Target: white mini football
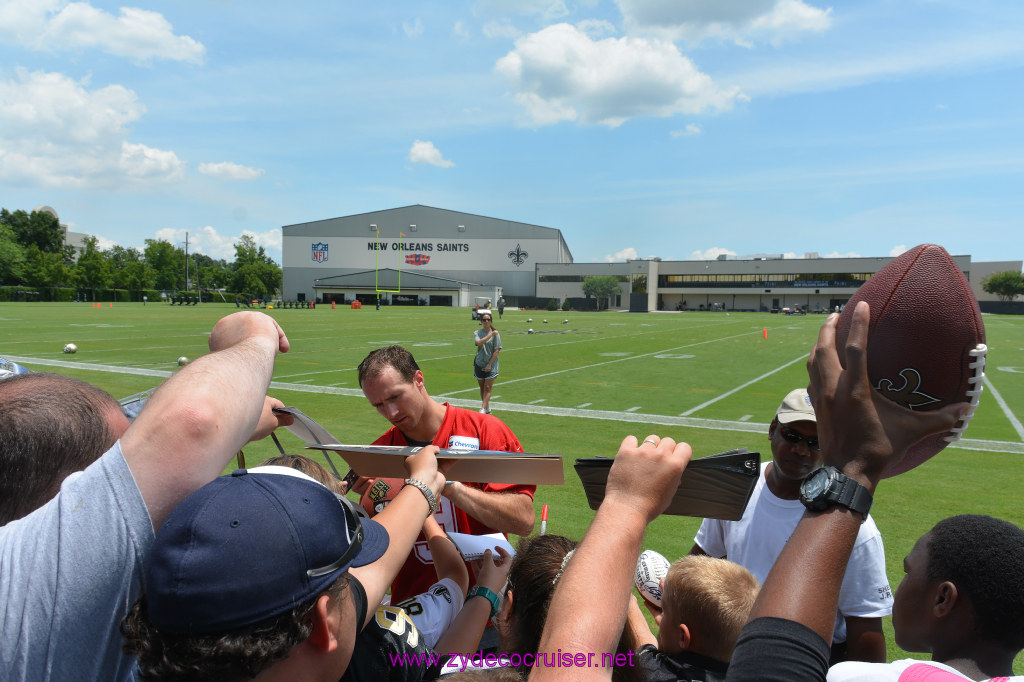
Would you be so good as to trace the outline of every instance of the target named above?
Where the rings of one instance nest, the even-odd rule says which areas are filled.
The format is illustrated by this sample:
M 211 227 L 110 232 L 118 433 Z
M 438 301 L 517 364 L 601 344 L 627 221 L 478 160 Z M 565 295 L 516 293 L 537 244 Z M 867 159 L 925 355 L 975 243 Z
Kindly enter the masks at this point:
M 69 343 L 64 346 L 63 352 L 68 354 L 72 354 L 77 352 L 77 346 L 73 343 Z
M 662 603 L 661 581 L 667 574 L 670 564 L 666 558 L 659 553 L 652 550 L 645 550 L 641 554 L 637 562 L 634 579 L 637 590 L 649 601 L 660 607 Z

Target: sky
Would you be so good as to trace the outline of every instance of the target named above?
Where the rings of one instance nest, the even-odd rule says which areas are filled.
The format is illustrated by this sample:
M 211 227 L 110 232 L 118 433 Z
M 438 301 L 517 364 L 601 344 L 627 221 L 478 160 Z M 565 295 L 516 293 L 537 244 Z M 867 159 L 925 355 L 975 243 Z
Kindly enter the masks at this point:
M 164 239 L 230 261 L 239 236 L 250 233 L 279 262 L 283 225 L 419 204 L 561 229 L 576 262 L 607 262 L 649 257 L 677 260 L 756 255 L 889 256 L 928 241 L 980 261 L 1024 259 L 1024 4 L 1018 0 L 866 0 L 828 5 L 812 0 L 443 0 L 373 2 L 342 0 L 177 0 L 173 2 L 0 0 L 0 206 L 12 210 L 51 205 L 71 230 L 96 235 L 103 246 L 143 247 L 145 238 Z

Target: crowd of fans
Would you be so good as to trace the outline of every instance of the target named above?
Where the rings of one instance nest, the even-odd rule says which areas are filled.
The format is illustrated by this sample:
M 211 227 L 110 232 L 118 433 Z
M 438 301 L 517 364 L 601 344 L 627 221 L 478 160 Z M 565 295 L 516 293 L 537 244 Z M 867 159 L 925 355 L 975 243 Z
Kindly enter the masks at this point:
M 311 458 L 288 454 L 220 476 L 243 445 L 293 420 L 268 393 L 276 355 L 290 350 L 286 334 L 270 316 L 245 310 L 219 320 L 209 336 L 210 353 L 187 364 L 153 393 L 142 410 L 127 415 L 114 397 L 84 382 L 55 374 L 29 372 L 0 377 L 0 678 L 14 680 L 491 680 L 554 679 L 677 680 L 1024 680 L 1012 675 L 1013 658 L 1024 648 L 1024 531 L 1009 522 L 974 514 L 944 519 L 906 551 L 904 579 L 893 595 L 885 575 L 883 542 L 867 510 L 882 474 L 922 437 L 950 429 L 966 406 L 914 413 L 877 396 L 868 383 L 866 366 L 868 310 L 859 305 L 842 364 L 835 346 L 835 315 L 824 324 L 808 364 L 809 388 L 786 395 L 769 428 L 772 453 L 741 521 L 704 520 L 691 552 L 673 562 L 662 582 L 662 603 L 646 603 L 658 627 L 654 634 L 631 588 L 646 526 L 666 509 L 692 454 L 689 444 L 654 435 L 624 438 L 609 473 L 605 497 L 583 539 L 534 533 L 534 486 L 447 480 L 439 447 L 523 452 L 518 439 L 500 418 L 433 400 L 413 355 L 398 345 L 372 351 L 359 367 L 359 383 L 369 403 L 393 425 L 375 444 L 422 446 L 404 461 L 406 478 L 355 478 L 351 490 Z M 514 556 L 497 547 L 467 562 L 446 533 L 516 534 L 522 538 Z M 891 613 L 896 642 L 904 650 L 931 653 L 931 660 L 887 661 L 881 618 Z

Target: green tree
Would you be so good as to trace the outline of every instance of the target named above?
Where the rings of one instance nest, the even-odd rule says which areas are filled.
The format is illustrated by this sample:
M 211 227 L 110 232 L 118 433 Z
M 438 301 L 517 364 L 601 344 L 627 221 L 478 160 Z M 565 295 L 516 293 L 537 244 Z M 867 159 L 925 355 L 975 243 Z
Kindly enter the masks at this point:
M 179 290 L 185 285 L 185 270 L 184 251 L 163 240 L 145 239 L 144 262 L 152 269 L 155 275 L 155 288 L 169 290 Z
M 6 209 L 0 209 L 0 224 L 4 224 L 12 229 L 16 239 L 23 247 L 34 245 L 42 251 L 49 253 L 59 253 L 63 245 L 63 231 L 57 219 L 49 213 L 34 211 L 30 214 L 23 210 L 18 210 L 11 212 Z
M 1024 293 L 1024 275 L 1018 272 L 1011 270 L 994 273 L 983 279 L 982 283 L 982 287 L 985 292 L 995 295 L 1002 301 L 1012 301 L 1015 297 Z
M 84 248 L 78 259 L 74 269 L 74 277 L 78 286 L 93 291 L 93 300 L 95 300 L 95 290 L 108 287 L 111 282 L 110 269 L 105 258 L 98 246 L 98 239 L 94 236 L 87 236 L 84 241 Z
M 26 261 L 25 250 L 17 241 L 13 231 L 8 225 L 0 223 L 0 284 L 24 284 Z
M 609 275 L 599 276 L 585 277 L 581 287 L 586 298 L 595 297 L 598 301 L 599 310 L 603 310 L 607 308 L 608 298 L 613 295 L 620 293 L 620 280 L 615 276 Z
M 72 284 L 73 277 L 72 269 L 65 265 L 62 255 L 58 253 L 53 253 L 40 250 L 36 245 L 32 244 L 25 249 L 25 263 L 23 283 L 32 286 L 67 286 Z
M 234 272 L 232 280 L 232 287 L 235 292 L 258 295 L 271 294 L 275 293 L 281 284 L 282 276 L 281 268 L 266 254 L 264 247 L 257 245 L 254 237 L 245 234 L 235 243 L 236 257 L 231 267 Z

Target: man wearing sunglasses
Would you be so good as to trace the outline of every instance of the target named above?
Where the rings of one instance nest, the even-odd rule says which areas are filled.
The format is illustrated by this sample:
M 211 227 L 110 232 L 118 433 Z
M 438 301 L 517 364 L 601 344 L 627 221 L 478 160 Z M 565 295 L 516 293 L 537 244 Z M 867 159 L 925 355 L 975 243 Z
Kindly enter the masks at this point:
M 704 519 L 690 553 L 726 558 L 747 567 L 762 583 L 806 509 L 800 499 L 800 487 L 803 480 L 821 464 L 816 417 L 806 390 L 797 388 L 786 395 L 768 429 L 773 460 L 762 464 L 761 475 L 740 521 Z M 832 663 L 847 660 L 882 662 L 886 661 L 886 645 L 880 619 L 892 612 L 893 597 L 886 573 L 882 538 L 870 514 L 861 527 L 841 590 L 833 640 Z

